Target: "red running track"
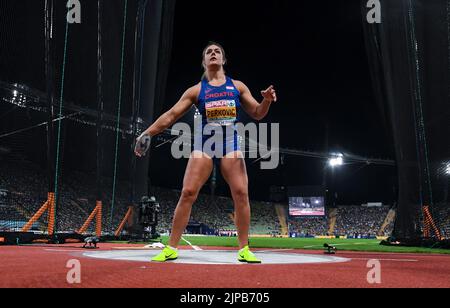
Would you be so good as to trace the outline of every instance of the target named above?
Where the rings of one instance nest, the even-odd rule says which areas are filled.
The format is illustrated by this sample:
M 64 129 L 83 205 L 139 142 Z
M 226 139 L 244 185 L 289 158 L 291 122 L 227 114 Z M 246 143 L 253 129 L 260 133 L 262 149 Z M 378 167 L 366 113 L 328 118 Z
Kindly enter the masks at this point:
M 382 288 L 402 287 L 411 288 L 450 288 L 450 256 L 441 255 L 341 252 L 337 256 L 353 259 L 349 262 L 341 263 L 293 265 L 208 265 L 162 264 L 122 261 L 113 261 L 88 258 L 82 255 L 86 250 L 80 249 L 81 245 L 70 245 L 22 247 L 12 246 L 0 246 L 0 287 L 63 288 L 210 288 L 369 288 L 377 287 Z M 66 279 L 69 269 L 65 267 L 70 259 L 78 259 L 81 263 L 81 284 L 70 285 Z M 368 271 L 367 262 L 371 259 L 381 260 L 381 285 L 372 285 L 367 282 Z M 100 250 L 110 250 L 114 247 L 125 245 L 111 244 L 100 244 Z M 313 254 L 323 254 L 318 251 L 293 250 L 292 253 Z

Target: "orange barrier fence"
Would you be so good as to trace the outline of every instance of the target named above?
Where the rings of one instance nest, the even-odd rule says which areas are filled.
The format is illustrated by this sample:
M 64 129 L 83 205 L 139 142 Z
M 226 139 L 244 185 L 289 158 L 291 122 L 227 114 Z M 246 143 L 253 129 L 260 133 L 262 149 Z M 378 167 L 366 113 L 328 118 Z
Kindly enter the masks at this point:
M 33 225 L 33 224 L 37 222 L 40 218 L 47 210 L 49 211 L 48 220 L 48 232 L 49 236 L 54 234 L 55 216 L 55 195 L 53 192 L 49 192 L 47 201 L 44 204 L 35 214 L 25 225 L 22 229 L 21 231 L 24 232 L 29 232 Z
M 423 234 L 425 238 L 430 238 L 431 236 L 431 230 L 433 230 L 435 235 L 441 240 L 443 239 L 439 230 L 435 223 L 431 213 L 430 210 L 429 206 L 424 206 L 423 209 L 424 223 L 424 227 Z
M 95 208 L 81 228 L 76 232 L 80 234 L 81 234 L 85 233 L 94 219 L 95 217 L 96 219 L 96 234 L 99 238 L 102 234 L 102 204 L 101 200 L 96 202 L 96 206 Z
M 123 230 L 127 222 L 130 224 L 130 221 L 132 217 L 133 212 L 133 208 L 134 207 L 130 206 L 127 212 L 119 226 L 115 233 L 115 236 L 118 237 Z

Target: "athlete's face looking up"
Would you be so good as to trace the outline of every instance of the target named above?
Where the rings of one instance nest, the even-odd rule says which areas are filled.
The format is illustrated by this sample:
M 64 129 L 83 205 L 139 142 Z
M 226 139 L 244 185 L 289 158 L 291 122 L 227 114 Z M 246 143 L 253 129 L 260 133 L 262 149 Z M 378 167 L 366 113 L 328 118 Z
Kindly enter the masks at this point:
M 216 45 L 212 45 L 207 47 L 204 53 L 204 57 L 203 64 L 206 70 L 207 69 L 221 67 L 225 64 L 225 59 L 222 48 Z

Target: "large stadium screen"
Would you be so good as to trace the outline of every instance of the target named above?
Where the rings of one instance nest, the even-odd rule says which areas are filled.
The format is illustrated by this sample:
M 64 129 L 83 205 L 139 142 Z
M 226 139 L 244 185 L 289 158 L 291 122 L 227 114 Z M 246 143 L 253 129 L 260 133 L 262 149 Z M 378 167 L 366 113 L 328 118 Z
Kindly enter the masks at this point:
M 324 197 L 289 197 L 289 215 L 292 216 L 325 216 L 325 203 Z

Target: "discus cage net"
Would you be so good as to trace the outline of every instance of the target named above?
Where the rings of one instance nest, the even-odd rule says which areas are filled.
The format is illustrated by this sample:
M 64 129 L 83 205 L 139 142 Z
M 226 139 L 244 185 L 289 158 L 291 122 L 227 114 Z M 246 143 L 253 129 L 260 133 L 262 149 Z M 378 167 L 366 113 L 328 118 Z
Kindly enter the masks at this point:
M 0 116 L 0 233 L 31 233 L 46 236 L 69 234 L 78 235 L 95 234 L 99 236 L 120 234 L 126 224 L 131 218 L 130 208 L 133 204 L 133 190 L 130 169 L 133 164 L 132 146 L 137 132 L 134 101 L 136 48 L 138 28 L 142 25 L 142 12 L 147 1 L 129 0 L 83 1 L 80 12 L 76 7 L 66 7 L 66 1 L 44 0 L 40 1 L 4 0 L 0 3 Z
M 381 23 L 371 25 L 367 21 L 367 1 L 362 2 L 366 42 L 376 98 L 385 115 L 386 120 L 391 124 L 391 131 L 396 152 L 399 190 L 398 194 L 397 217 L 394 230 L 394 241 L 416 244 L 428 240 L 435 243 L 450 239 L 450 199 L 449 195 L 450 179 L 450 44 L 450 1 L 444 0 L 429 1 L 423 0 L 401 0 L 399 1 L 383 1 L 381 5 Z
M 134 99 L 136 84 L 136 31 L 142 23 L 141 6 L 148 1 L 133 0 L 83 1 L 80 23 L 68 23 L 66 1 L 43 0 L 39 1 L 15 0 L 1 0 L 0 5 L 0 133 L 0 233 L 14 233 L 28 231 L 43 235 L 64 234 L 114 234 L 130 217 L 130 207 L 134 201 L 131 170 L 134 164 L 131 151 L 133 141 L 138 131 Z M 363 22 L 370 66 L 374 83 L 374 94 L 391 128 L 398 169 L 398 202 L 394 236 L 399 239 L 423 239 L 442 240 L 450 238 L 450 147 L 448 142 L 450 133 L 450 0 L 413 0 L 383 1 L 381 7 L 381 24 L 367 23 L 367 0 L 362 0 Z

